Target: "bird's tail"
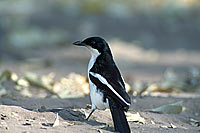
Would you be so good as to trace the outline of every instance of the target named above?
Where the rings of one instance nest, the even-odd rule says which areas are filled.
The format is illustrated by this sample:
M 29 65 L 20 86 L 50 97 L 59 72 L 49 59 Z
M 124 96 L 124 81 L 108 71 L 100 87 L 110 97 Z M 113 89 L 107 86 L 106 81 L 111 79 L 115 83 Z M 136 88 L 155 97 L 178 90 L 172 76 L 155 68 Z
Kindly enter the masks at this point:
M 122 133 L 128 133 L 132 132 L 130 130 L 130 128 L 127 121 L 123 108 L 119 105 L 121 104 L 114 102 L 111 98 L 109 101 L 109 104 L 113 120 L 115 131 Z

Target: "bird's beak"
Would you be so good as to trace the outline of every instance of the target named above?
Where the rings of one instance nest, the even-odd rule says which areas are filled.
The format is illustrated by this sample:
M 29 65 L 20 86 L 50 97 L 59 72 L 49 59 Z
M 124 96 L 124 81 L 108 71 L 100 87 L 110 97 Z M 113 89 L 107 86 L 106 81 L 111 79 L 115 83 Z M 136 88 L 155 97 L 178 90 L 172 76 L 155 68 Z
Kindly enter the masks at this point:
M 82 41 L 77 41 L 72 43 L 75 45 L 80 46 L 85 46 L 85 43 L 82 43 Z

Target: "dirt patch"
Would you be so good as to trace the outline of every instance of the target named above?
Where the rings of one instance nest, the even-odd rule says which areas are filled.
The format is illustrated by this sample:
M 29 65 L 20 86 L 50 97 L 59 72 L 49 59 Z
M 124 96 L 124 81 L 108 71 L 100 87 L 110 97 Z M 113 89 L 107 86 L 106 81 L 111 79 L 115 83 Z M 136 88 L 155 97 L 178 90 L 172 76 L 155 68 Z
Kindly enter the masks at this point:
M 67 99 L 39 99 L 29 98 L 13 99 L 1 98 L 0 100 L 1 104 L 5 104 L 0 106 L 1 119 L 0 126 L 0 132 L 61 132 L 113 132 L 114 130 L 111 117 L 109 110 L 96 110 L 88 122 L 84 119 L 86 115 L 91 111 L 85 108 L 87 103 L 90 103 L 89 96 L 85 98 Z M 200 110 L 199 105 L 200 101 L 200 97 L 197 96 L 193 98 L 185 98 L 180 96 L 178 97 L 132 97 L 132 104 L 130 108 L 129 112 L 134 113 L 137 111 L 145 120 L 145 123 L 136 122 L 129 122 L 132 132 L 175 132 L 179 133 L 194 132 L 200 132 L 199 124 L 192 122 L 192 120 L 200 121 Z M 144 111 L 147 109 L 154 108 L 165 104 L 177 102 L 178 101 L 183 101 L 184 111 L 179 114 L 162 114 L 147 112 Z M 52 127 L 56 117 L 56 113 L 60 114 L 59 115 L 59 125 L 55 127 Z

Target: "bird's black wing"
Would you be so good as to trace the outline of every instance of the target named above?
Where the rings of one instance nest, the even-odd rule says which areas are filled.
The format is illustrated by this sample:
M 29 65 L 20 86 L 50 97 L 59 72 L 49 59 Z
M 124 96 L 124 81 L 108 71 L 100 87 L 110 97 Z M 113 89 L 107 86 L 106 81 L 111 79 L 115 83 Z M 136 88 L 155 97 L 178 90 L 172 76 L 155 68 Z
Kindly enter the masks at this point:
M 127 111 L 129 106 L 130 106 L 131 102 L 130 98 L 126 92 L 125 85 L 120 73 L 112 58 L 111 58 L 108 56 L 104 55 L 104 57 L 98 57 L 94 65 L 91 69 L 89 73 L 90 80 L 99 88 L 103 91 L 104 91 L 107 96 L 112 98 L 119 102 L 126 111 Z

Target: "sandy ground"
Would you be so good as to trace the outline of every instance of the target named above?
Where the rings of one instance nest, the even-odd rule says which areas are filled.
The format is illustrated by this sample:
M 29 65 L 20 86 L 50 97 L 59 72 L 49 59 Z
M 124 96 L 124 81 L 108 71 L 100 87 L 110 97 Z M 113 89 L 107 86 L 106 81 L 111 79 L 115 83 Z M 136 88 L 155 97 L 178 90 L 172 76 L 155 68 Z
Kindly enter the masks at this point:
M 85 108 L 87 103 L 89 103 L 89 97 L 84 98 L 70 99 L 45 99 L 23 98 L 15 99 L 1 98 L 0 101 L 2 105 L 0 105 L 1 120 L 0 121 L 0 132 L 15 132 L 19 133 L 40 132 L 67 132 L 71 133 L 78 132 L 85 132 L 83 133 L 92 132 L 113 132 L 113 126 L 111 116 L 109 110 L 104 111 L 98 110 L 93 114 L 89 121 L 84 120 L 86 114 L 87 114 L 91 111 Z M 132 104 L 129 112 L 139 112 L 141 116 L 145 119 L 145 123 L 135 122 L 129 122 L 130 127 L 132 132 L 138 133 L 143 132 L 162 132 L 166 133 L 170 132 L 183 133 L 192 133 L 199 132 L 200 128 L 194 124 L 191 123 L 191 119 L 200 120 L 199 116 L 200 112 L 200 106 L 198 106 L 200 101 L 200 97 L 196 96 L 192 98 L 188 98 L 184 96 L 180 95 L 179 96 L 165 97 L 132 97 Z M 178 114 L 162 114 L 147 112 L 144 110 L 156 107 L 164 104 L 173 103 L 179 101 L 183 101 L 183 105 L 185 109 L 182 113 Z M 60 114 L 59 115 L 59 126 L 52 127 L 56 117 L 56 113 Z
M 36 96 L 40 94 L 35 94 L 35 96 L 31 98 L 16 97 L 8 97 L 0 98 L 0 132 L 32 133 L 45 132 L 65 132 L 69 133 L 80 132 L 86 133 L 91 132 L 113 132 L 114 130 L 111 117 L 109 110 L 104 111 L 96 110 L 89 121 L 84 120 L 85 116 L 90 112 L 90 109 L 86 108 L 86 104 L 90 104 L 89 97 L 69 99 L 60 99 L 40 98 Z M 131 96 L 132 100 L 132 104 L 129 111 L 133 113 L 138 112 L 145 121 L 145 122 L 130 121 L 129 123 L 132 132 L 139 133 L 158 132 L 162 132 L 166 133 L 170 132 L 183 133 L 191 133 L 200 132 L 200 129 L 198 121 L 200 121 L 200 94 L 173 94 L 165 95 L 161 94 L 156 96 L 135 97 Z M 198 59 L 200 53 L 190 52 L 186 53 L 182 52 L 161 53 L 153 51 L 149 51 L 135 47 L 127 47 L 131 51 L 136 49 L 137 54 L 127 53 L 124 54 L 119 52 L 118 48 L 123 48 L 119 43 L 116 48 L 115 45 L 111 46 L 117 63 L 125 78 L 129 82 L 137 80 L 156 82 L 160 81 L 162 78 L 164 70 L 169 67 L 173 68 L 180 75 L 187 71 L 192 66 L 200 66 L 200 63 Z M 88 52 L 84 49 L 70 47 L 65 48 L 59 48 L 44 50 L 46 49 L 37 49 L 26 52 L 25 56 L 29 57 L 26 61 L 18 62 L 7 61 L 5 62 L 1 62 L 0 71 L 8 69 L 22 76 L 26 71 L 31 71 L 41 75 L 51 72 L 56 73 L 56 78 L 59 78 L 68 74 L 71 72 L 86 74 L 87 70 L 87 64 L 89 56 Z M 178 102 L 179 101 L 183 101 L 184 110 L 179 114 L 162 114 L 147 112 L 145 110 L 161 106 L 161 105 Z M 59 126 L 52 127 L 56 117 L 57 112 L 59 116 Z

